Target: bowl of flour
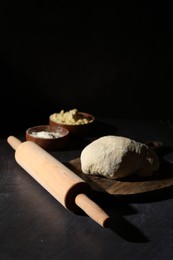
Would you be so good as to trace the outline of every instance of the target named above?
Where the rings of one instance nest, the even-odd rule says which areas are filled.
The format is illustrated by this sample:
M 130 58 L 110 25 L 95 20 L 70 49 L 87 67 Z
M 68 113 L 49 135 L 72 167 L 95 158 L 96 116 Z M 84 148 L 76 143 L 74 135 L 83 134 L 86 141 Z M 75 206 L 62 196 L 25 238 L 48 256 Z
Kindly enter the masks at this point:
M 33 126 L 27 129 L 26 132 L 25 136 L 27 141 L 31 141 L 34 142 L 41 147 L 46 150 L 57 150 L 64 149 L 66 146 L 68 142 L 69 138 L 69 130 L 64 127 L 60 126 L 54 127 L 53 129 L 48 125 L 39 125 L 37 126 Z

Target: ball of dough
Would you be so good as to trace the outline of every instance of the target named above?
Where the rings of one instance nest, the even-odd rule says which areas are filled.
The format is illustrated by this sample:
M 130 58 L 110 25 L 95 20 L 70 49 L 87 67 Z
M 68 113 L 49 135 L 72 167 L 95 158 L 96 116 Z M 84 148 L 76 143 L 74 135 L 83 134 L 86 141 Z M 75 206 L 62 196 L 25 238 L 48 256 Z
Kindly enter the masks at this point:
M 86 174 L 95 175 L 100 175 L 110 179 L 116 179 L 128 176 L 137 173 L 142 176 L 149 176 L 158 170 L 160 164 L 159 159 L 155 151 L 146 145 L 142 143 L 130 139 L 125 137 L 109 135 L 99 138 L 92 142 L 83 149 L 80 156 L 81 166 L 82 172 Z

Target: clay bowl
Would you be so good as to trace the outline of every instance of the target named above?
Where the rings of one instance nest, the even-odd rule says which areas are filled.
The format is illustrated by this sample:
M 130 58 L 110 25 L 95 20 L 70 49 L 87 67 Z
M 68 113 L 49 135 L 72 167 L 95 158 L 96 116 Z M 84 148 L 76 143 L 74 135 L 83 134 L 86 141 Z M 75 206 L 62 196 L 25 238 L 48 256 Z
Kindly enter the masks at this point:
M 93 125 L 95 121 L 95 117 L 92 115 L 88 113 L 82 112 L 78 112 L 78 114 L 87 119 L 88 119 L 89 122 L 84 124 L 67 124 L 52 120 L 52 115 L 49 116 L 49 124 L 51 129 L 53 129 L 57 127 L 58 126 L 64 127 L 69 130 L 70 135 L 73 136 L 86 136 L 91 132 Z
M 34 142 L 44 149 L 47 150 L 58 150 L 63 149 L 66 147 L 69 137 L 69 133 L 68 129 L 65 128 L 60 126 L 57 126 L 52 129 L 51 129 L 49 125 L 41 125 L 37 126 L 34 126 L 27 129 L 26 132 L 25 136 L 27 141 L 31 141 Z

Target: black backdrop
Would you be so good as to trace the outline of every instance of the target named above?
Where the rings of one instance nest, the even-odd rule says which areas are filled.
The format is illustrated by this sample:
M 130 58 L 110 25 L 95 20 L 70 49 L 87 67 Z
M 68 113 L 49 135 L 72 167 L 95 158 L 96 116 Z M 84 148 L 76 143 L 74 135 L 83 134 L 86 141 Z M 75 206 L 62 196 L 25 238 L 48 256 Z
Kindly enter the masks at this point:
M 0 110 L 2 131 L 13 131 L 18 127 L 28 127 L 32 124 L 41 124 L 47 123 L 49 114 L 56 112 L 62 109 L 67 110 L 74 108 L 91 113 L 97 117 L 152 118 L 157 118 L 165 120 L 172 119 L 173 104 L 172 99 L 172 60 L 173 56 L 172 39 L 172 15 L 170 6 L 152 2 L 135 5 L 118 5 L 113 8 L 60 8 L 56 5 L 39 3 L 30 5 L 26 3 L 20 4 L 1 2 L 0 14 L 1 22 L 0 59 L 1 83 L 1 101 Z

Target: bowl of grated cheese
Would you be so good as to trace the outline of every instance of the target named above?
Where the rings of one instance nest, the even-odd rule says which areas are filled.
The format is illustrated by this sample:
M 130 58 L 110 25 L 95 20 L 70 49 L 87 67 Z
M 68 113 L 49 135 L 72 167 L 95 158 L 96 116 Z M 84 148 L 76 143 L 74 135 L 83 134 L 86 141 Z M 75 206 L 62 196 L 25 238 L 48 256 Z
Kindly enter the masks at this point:
M 54 113 L 49 116 L 49 124 L 52 130 L 58 126 L 60 126 L 64 127 L 70 131 L 68 132 L 72 135 L 79 136 L 83 136 L 89 134 L 89 132 L 90 132 L 94 122 L 95 122 L 95 117 L 91 114 L 85 112 L 81 112 L 76 109 L 74 109 L 67 111 L 61 110 L 60 112 Z
M 69 139 L 69 130 L 61 126 L 54 127 L 53 129 L 48 125 L 37 125 L 39 126 L 34 126 L 27 129 L 25 135 L 27 141 L 31 141 L 35 143 L 41 147 L 46 150 L 57 150 L 64 149 L 66 146 Z

